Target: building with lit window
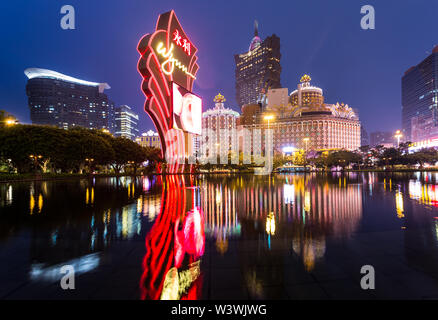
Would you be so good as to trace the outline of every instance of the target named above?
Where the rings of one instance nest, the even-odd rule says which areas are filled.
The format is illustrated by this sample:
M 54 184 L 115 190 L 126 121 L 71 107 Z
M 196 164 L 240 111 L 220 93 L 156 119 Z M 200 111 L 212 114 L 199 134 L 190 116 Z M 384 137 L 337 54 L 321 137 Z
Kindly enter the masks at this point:
M 161 149 L 161 142 L 158 133 L 151 130 L 149 130 L 149 131 L 136 138 L 135 141 L 143 147 L 153 147 Z
M 138 124 L 139 116 L 131 110 L 130 106 L 124 105 L 115 108 L 114 122 L 115 120 L 115 128 L 114 135 L 117 137 L 125 137 L 133 140 L 137 137 L 139 132 L 138 128 Z
M 257 21 L 255 27 L 255 33 L 247 52 L 235 55 L 236 71 L 235 69 L 236 85 L 236 99 L 239 106 L 240 107 L 246 104 L 250 104 L 259 103 L 263 98 L 269 88 L 281 88 L 280 78 L 281 72 L 280 57 L 281 59 L 280 48 L 280 38 L 274 34 L 262 41 L 258 34 Z
M 113 126 L 112 117 L 114 110 L 114 103 L 110 101 L 103 90 L 111 88 L 107 83 L 101 83 L 91 82 L 74 78 L 51 70 L 36 68 L 30 68 L 23 71 L 29 79 L 26 86 L 26 91 L 32 124 L 51 125 L 66 129 L 78 126 L 93 129 L 106 129 L 113 133 Z
M 406 141 L 418 142 L 438 138 L 438 46 L 435 46 L 431 54 L 419 64 L 407 70 L 402 78 L 402 123 L 403 139 Z
M 202 116 L 202 132 L 200 148 L 200 153 L 201 157 L 209 157 L 213 154 L 228 154 L 228 152 L 232 150 L 233 145 L 237 148 L 237 144 L 236 126 L 239 113 L 231 109 L 224 107 L 225 97 L 219 93 L 214 99 L 215 107 L 212 109 L 205 111 Z
M 251 133 L 243 138 L 243 150 L 254 150 L 255 145 L 264 147 L 265 130 L 269 127 L 273 132 L 273 142 L 274 152 L 283 153 L 284 150 L 298 149 L 319 151 L 339 149 L 356 150 L 361 146 L 361 125 L 356 112 L 345 103 L 328 104 L 324 102 L 323 90 L 310 84 L 311 78 L 307 75 L 303 75 L 297 89 L 290 94 L 289 102 L 286 106 L 281 105 L 268 108 L 263 112 L 257 113 L 255 123 L 251 125 L 241 125 Z M 259 136 L 252 134 L 255 128 L 262 132 Z

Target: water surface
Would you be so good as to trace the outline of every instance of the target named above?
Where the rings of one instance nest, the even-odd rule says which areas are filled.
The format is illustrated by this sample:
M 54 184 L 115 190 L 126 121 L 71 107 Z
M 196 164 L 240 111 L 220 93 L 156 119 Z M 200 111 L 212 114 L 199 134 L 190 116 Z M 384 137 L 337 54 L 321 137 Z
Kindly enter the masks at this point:
M 438 173 L 333 173 L 260 176 L 246 175 L 225 175 L 106 178 L 4 183 L 0 185 L 0 297 L 4 299 L 256 299 L 438 299 Z M 376 275 L 376 290 L 363 290 L 360 285 L 363 265 L 373 265 Z M 75 290 L 62 290 L 60 286 L 61 270 L 66 264 L 75 268 Z

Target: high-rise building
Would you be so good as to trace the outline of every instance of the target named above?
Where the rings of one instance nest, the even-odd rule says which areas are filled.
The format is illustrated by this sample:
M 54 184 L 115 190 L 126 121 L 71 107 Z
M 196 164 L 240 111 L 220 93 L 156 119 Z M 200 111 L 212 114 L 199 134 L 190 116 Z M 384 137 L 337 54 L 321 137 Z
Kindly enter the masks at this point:
M 344 103 L 328 104 L 324 103 L 323 89 L 310 85 L 311 78 L 307 75 L 303 75 L 297 89 L 290 94 L 289 102 L 286 106 L 282 105 L 272 107 L 255 115 L 256 119 L 254 124 L 241 124 L 241 128 L 246 129 L 252 133 L 254 129 L 263 131 L 260 136 L 249 134 L 244 137 L 243 148 L 249 150 L 263 149 L 265 132 L 268 127 L 273 131 L 273 144 L 274 152 L 282 153 L 286 150 L 300 149 L 315 150 L 345 149 L 350 150 L 357 150 L 361 144 L 361 124 L 355 111 Z M 270 120 L 266 121 L 268 115 Z
M 139 132 L 138 128 L 138 124 L 139 116 L 131 110 L 130 106 L 124 105 L 115 108 L 115 114 L 114 118 L 115 124 L 115 130 L 114 135 L 117 137 L 124 137 L 133 140 L 137 137 Z
M 153 147 L 161 149 L 161 142 L 158 133 L 151 130 L 147 131 L 149 132 L 143 133 L 140 137 L 136 137 L 135 141 L 143 147 Z
M 374 132 L 370 133 L 370 147 L 374 147 L 378 145 L 382 145 L 385 147 L 393 147 L 395 142 L 395 140 L 394 136 L 392 132 L 384 132 L 376 131 L 378 132 Z
M 214 154 L 218 155 L 227 154 L 231 151 L 234 145 L 237 151 L 237 142 L 236 125 L 239 113 L 231 109 L 224 107 L 225 97 L 219 93 L 214 99 L 215 107 L 212 109 L 205 111 L 202 116 L 202 127 L 201 148 L 200 153 L 201 157 L 209 157 Z
M 403 140 L 416 142 L 433 139 L 438 137 L 438 46 L 435 46 L 431 54 L 419 64 L 407 70 L 402 78 L 402 120 Z
M 235 69 L 236 85 L 236 99 L 239 106 L 240 107 L 246 104 L 250 104 L 259 103 L 270 88 L 281 88 L 280 78 L 281 72 L 280 57 L 281 59 L 280 48 L 280 38 L 274 34 L 262 41 L 258 34 L 258 27 L 256 21 L 254 36 L 247 52 L 235 55 L 236 71 Z
M 51 70 L 36 68 L 28 68 L 24 72 L 29 79 L 26 86 L 26 91 L 28 98 L 28 104 L 30 111 L 31 120 L 33 124 L 47 125 L 51 125 L 66 129 L 78 126 L 93 129 L 106 129 L 113 133 L 112 128 L 111 115 L 114 111 L 114 103 L 110 101 L 103 90 L 111 87 L 106 83 L 96 83 L 78 79 Z

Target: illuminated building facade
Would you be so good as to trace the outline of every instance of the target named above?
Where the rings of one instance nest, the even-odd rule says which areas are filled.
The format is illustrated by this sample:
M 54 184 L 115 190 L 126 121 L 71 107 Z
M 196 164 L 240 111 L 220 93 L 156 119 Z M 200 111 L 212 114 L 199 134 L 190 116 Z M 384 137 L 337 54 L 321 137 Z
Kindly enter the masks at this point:
M 258 103 L 269 88 L 281 88 L 280 78 L 281 72 L 281 68 L 280 61 L 281 57 L 280 50 L 280 39 L 275 34 L 262 41 L 258 35 L 258 28 L 256 22 L 254 37 L 251 42 L 248 52 L 241 54 L 236 54 L 235 57 L 236 68 L 235 72 L 236 82 L 236 99 L 239 106 L 250 104 Z
M 117 137 L 124 137 L 133 140 L 136 138 L 139 132 L 138 128 L 138 124 L 139 116 L 133 112 L 129 106 L 125 105 L 121 105 L 120 107 L 115 108 L 115 130 L 114 135 Z
M 232 150 L 233 143 L 235 146 L 237 142 L 236 128 L 237 120 L 239 116 L 239 113 L 228 108 L 224 108 L 225 97 L 219 93 L 214 99 L 215 107 L 203 113 L 202 118 L 202 133 L 201 156 L 208 157 L 214 154 L 220 155 L 219 154 L 227 153 Z
M 35 68 L 30 68 L 25 70 L 25 74 L 29 79 L 26 86 L 26 93 L 28 97 L 28 105 L 30 109 L 31 120 L 33 124 L 47 125 L 51 125 L 66 129 L 78 126 L 93 129 L 106 129 L 113 133 L 113 123 L 112 118 L 114 110 L 114 103 L 110 101 L 103 90 L 111 87 L 106 83 L 96 83 L 78 79 L 50 70 Z
M 158 133 L 151 130 L 149 130 L 149 131 L 136 138 L 135 141 L 143 147 L 150 147 L 161 148 L 161 142 Z
M 359 148 L 361 144 L 361 125 L 355 111 L 346 104 L 325 104 L 322 88 L 311 86 L 309 76 L 305 75 L 301 79 L 298 89 L 291 93 L 289 99 L 289 104 L 286 106 L 274 106 L 257 115 L 255 124 L 251 125 L 243 125 L 242 127 L 251 131 L 255 129 L 265 130 L 269 127 L 273 132 L 274 152 L 281 153 L 284 148 L 292 148 L 310 150 L 319 150 L 340 149 L 355 150 Z M 253 145 L 263 145 L 263 140 L 264 133 L 260 137 L 249 135 L 245 136 L 244 140 L 245 148 L 254 150 Z M 274 117 L 269 123 L 265 120 L 266 114 Z
M 435 46 L 431 54 L 419 64 L 407 70 L 402 78 L 402 128 L 405 141 L 417 142 L 438 137 L 438 46 Z

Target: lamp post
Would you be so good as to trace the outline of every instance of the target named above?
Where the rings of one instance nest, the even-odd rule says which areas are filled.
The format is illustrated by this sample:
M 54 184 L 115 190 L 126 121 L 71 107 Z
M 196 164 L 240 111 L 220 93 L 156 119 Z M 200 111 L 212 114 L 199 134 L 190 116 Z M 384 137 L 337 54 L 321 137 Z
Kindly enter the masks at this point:
M 404 135 L 402 135 L 400 130 L 397 130 L 395 136 L 393 137 L 397 138 L 397 147 L 399 147 L 400 142 L 400 138 Z
M 31 158 L 34 162 L 35 171 L 37 171 L 38 165 L 38 160 L 42 158 L 42 155 L 35 155 L 31 154 L 30 156 L 29 154 L 30 160 Z
M 10 118 L 5 120 L 6 126 L 12 126 L 16 124 L 18 122 L 15 120 Z
M 85 161 L 87 162 L 89 169 L 89 173 L 91 176 L 92 172 L 92 164 L 94 161 L 94 159 L 92 158 L 86 158 Z

